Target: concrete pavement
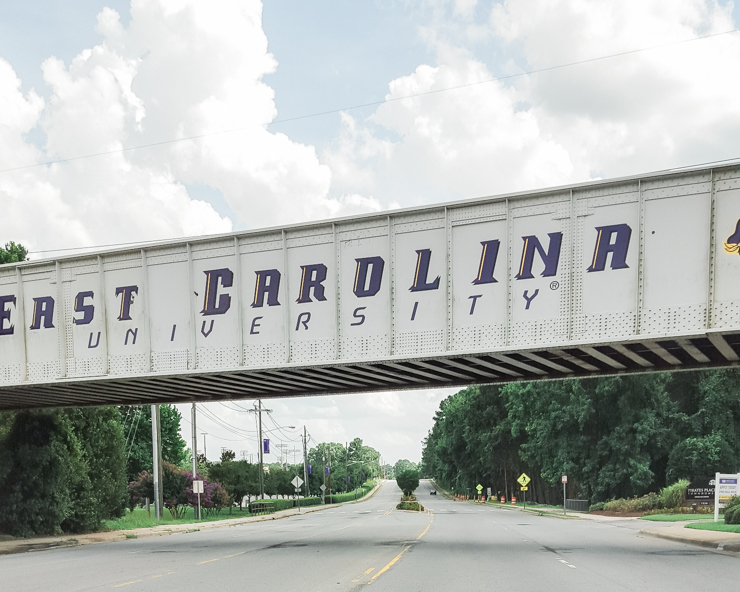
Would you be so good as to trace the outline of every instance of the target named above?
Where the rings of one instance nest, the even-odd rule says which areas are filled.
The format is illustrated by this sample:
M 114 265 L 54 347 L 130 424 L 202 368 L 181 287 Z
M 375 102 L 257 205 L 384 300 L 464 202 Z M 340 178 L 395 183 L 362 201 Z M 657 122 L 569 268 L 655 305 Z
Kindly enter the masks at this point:
M 420 513 L 395 511 L 401 493 L 393 481 L 386 483 L 373 498 L 363 502 L 288 518 L 194 532 L 176 536 L 146 538 L 0 557 L 0 581 L 3 589 L 64 592 L 124 588 L 133 592 L 215 589 L 220 591 L 241 590 L 355 591 L 369 584 L 379 591 L 525 589 L 529 592 L 654 590 L 679 591 L 714 587 L 735 589 L 740 578 L 740 560 L 736 555 L 641 535 L 639 521 L 556 520 L 551 517 L 453 501 L 429 494 L 431 486 L 424 480 L 416 494 L 429 511 Z

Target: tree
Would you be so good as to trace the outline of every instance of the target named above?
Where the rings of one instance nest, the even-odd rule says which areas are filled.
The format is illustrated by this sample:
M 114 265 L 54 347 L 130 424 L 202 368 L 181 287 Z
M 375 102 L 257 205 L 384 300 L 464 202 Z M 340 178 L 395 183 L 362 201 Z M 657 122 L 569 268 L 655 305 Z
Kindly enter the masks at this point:
M 79 440 L 82 457 L 87 466 L 91 487 L 97 501 L 99 519 L 114 519 L 122 516 L 126 509 L 127 493 L 125 445 L 119 409 L 112 407 L 90 407 L 88 408 L 73 408 L 66 410 L 74 432 Z
M 214 481 L 220 483 L 228 494 L 238 503 L 240 512 L 242 509 L 243 498 L 252 493 L 251 481 L 257 481 L 256 485 L 257 493 L 259 492 L 258 471 L 258 465 L 251 465 L 243 460 L 239 461 L 226 461 L 219 463 L 214 463 L 210 469 L 210 478 Z
M 153 471 L 151 411 L 149 406 L 123 406 L 119 408 L 124 421 L 124 434 L 129 447 L 127 466 L 127 481 L 135 481 L 143 469 L 149 472 Z M 180 435 L 180 426 L 181 416 L 177 408 L 171 405 L 161 404 L 160 409 L 160 427 L 162 442 L 162 454 L 163 460 L 179 466 L 183 463 L 186 457 L 186 444 Z
M 14 413 L 12 422 L 0 447 L 0 531 L 17 536 L 31 536 L 37 534 L 55 534 L 61 532 L 63 522 L 69 531 L 89 530 L 97 526 L 94 515 L 90 520 L 90 507 L 94 504 L 90 481 L 79 443 L 73 432 L 71 424 L 66 414 L 59 410 L 45 410 Z
M 0 264 L 4 264 L 25 261 L 27 257 L 28 252 L 26 248 L 20 244 L 11 241 L 6 243 L 4 247 L 0 247 Z
M 231 450 L 223 449 L 221 453 L 220 462 L 230 461 L 234 461 L 236 457 L 235 451 Z
M 407 498 L 412 495 L 419 485 L 419 479 L 418 472 L 413 469 L 408 469 L 401 472 L 396 475 L 396 481 L 399 487 L 402 491 Z

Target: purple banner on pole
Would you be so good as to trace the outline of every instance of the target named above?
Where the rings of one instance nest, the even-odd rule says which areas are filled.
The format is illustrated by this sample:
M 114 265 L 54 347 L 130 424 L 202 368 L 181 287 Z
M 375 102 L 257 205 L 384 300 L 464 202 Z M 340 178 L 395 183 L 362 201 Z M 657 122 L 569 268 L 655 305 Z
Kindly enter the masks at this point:
M 270 440 L 268 439 L 264 439 L 263 444 L 263 453 L 265 454 L 269 454 L 270 452 Z
M 325 473 L 326 475 L 330 475 L 330 469 L 327 465 L 325 468 Z
M 347 483 L 350 483 L 350 478 L 351 477 L 347 476 Z
M 308 464 L 307 466 L 308 474 L 311 475 L 312 473 L 312 465 Z

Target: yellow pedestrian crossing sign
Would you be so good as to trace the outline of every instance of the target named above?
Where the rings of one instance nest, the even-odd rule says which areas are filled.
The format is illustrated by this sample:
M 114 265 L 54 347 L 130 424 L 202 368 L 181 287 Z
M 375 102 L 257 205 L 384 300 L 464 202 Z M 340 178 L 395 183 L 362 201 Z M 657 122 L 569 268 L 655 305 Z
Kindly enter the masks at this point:
M 522 473 L 517 480 L 517 481 L 522 487 L 526 487 L 531 480 L 529 476 L 526 475 L 526 473 Z
M 480 495 L 482 491 L 483 487 L 482 485 L 478 484 L 476 487 L 477 491 L 478 489 L 478 494 Z

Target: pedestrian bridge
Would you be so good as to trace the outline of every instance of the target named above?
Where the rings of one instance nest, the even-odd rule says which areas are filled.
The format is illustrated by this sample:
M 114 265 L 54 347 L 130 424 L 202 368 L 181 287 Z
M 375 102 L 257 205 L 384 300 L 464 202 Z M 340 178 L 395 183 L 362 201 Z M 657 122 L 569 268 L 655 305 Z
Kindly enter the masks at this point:
M 57 406 L 179 402 L 393 390 L 735 365 L 740 358 L 740 165 L 666 172 L 292 226 L 150 244 L 89 254 L 0 266 L 0 409 Z

